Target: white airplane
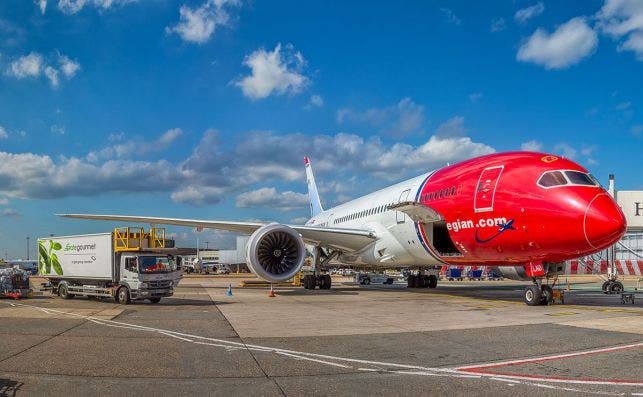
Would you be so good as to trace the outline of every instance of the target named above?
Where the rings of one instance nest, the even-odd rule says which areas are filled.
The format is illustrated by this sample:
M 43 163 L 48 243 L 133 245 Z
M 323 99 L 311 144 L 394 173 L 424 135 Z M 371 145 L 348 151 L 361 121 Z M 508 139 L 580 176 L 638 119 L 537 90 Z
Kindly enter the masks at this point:
M 626 230 L 624 216 L 617 204 L 585 169 L 572 161 L 544 153 L 510 152 L 483 156 L 432 171 L 326 210 L 322 209 L 309 158 L 304 158 L 312 217 L 303 225 L 290 225 L 275 223 L 243 222 L 116 215 L 66 214 L 60 216 L 73 218 L 148 223 L 219 229 L 251 235 L 248 243 L 246 260 L 250 270 L 261 278 L 271 282 L 287 281 L 303 268 L 307 244 L 313 246 L 314 273 L 304 277 L 304 288 L 331 288 L 330 276 L 318 271 L 331 262 L 364 265 L 379 269 L 409 267 L 434 270 L 409 277 L 409 287 L 436 287 L 438 279 L 436 270 L 442 265 L 473 265 L 492 266 L 509 277 L 531 280 L 535 283 L 526 288 L 524 296 L 526 304 L 535 305 L 551 300 L 552 290 L 543 281 L 562 270 L 562 261 L 603 250 L 618 241 Z

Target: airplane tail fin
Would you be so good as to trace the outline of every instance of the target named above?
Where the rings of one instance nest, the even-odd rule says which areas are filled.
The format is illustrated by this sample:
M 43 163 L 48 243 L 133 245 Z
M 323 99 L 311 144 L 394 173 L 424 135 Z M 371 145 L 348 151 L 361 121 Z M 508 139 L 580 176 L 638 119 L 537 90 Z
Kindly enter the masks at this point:
M 321 205 L 319 196 L 313 173 L 309 157 L 304 157 L 304 161 L 306 173 L 308 190 L 309 197 L 309 201 L 311 212 L 311 216 L 316 216 L 324 210 Z

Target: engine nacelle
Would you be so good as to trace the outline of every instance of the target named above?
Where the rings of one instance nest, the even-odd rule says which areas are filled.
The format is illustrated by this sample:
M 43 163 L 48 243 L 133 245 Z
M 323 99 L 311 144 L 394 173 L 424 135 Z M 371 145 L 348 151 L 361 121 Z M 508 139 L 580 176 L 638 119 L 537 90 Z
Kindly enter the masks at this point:
M 280 282 L 285 281 L 293 277 L 302 268 L 306 255 L 306 251 L 304 241 L 297 231 L 286 225 L 274 223 L 262 227 L 256 230 L 251 236 L 248 242 L 246 250 L 246 261 L 249 268 L 255 275 L 267 281 L 274 282 Z

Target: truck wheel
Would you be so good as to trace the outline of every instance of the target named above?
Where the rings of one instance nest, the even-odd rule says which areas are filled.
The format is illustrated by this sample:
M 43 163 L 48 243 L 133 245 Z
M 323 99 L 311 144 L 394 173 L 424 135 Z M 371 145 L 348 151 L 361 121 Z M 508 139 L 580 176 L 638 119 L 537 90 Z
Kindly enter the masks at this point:
M 60 285 L 58 289 L 60 297 L 64 299 L 73 299 L 74 297 L 74 295 L 69 293 L 68 290 L 67 285 L 65 284 L 61 285 Z
M 161 300 L 161 298 L 160 297 L 156 297 L 154 298 L 150 298 L 149 301 L 153 304 L 159 303 Z
M 130 296 L 129 291 L 127 287 L 120 287 L 117 293 L 117 299 L 118 303 L 125 305 L 129 304 L 130 302 Z
M 371 281 L 369 277 L 366 277 L 364 280 L 364 284 L 367 285 L 368 285 L 372 282 Z

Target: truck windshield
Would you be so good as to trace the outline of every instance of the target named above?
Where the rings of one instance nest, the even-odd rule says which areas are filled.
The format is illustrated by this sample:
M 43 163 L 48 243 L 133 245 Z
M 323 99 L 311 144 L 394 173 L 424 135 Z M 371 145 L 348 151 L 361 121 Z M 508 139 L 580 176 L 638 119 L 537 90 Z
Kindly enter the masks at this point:
M 155 256 L 144 256 L 139 258 L 139 269 L 140 273 L 144 274 L 157 273 L 164 273 L 172 271 L 170 262 L 168 258 L 163 256 L 153 257 Z

